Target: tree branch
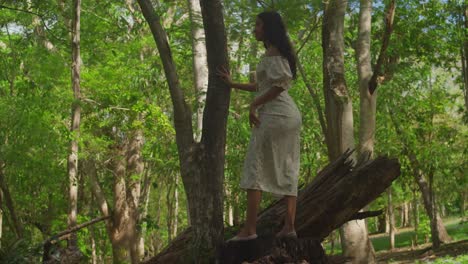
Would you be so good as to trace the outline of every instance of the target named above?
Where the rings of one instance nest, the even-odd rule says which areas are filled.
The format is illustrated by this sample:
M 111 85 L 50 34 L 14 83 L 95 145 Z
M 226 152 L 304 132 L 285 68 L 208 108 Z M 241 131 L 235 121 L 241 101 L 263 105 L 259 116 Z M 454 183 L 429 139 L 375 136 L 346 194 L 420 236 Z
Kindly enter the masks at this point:
M 103 216 L 98 218 L 97 218 L 76 226 L 70 229 L 65 230 L 56 234 L 43 242 L 44 245 L 47 244 L 62 240 L 65 236 L 73 232 L 75 232 L 81 229 L 91 225 L 110 218 L 112 216 Z
M 138 3 L 151 31 L 157 46 L 163 66 L 165 74 L 169 87 L 172 102 L 174 110 L 174 124 L 176 131 L 176 139 L 179 150 L 179 155 L 185 156 L 185 154 L 190 145 L 194 142 L 193 134 L 191 109 L 185 101 L 183 90 L 181 89 L 179 80 L 169 44 L 167 40 L 167 35 L 160 22 L 160 18 L 156 13 L 150 0 L 138 0 Z
M 386 53 L 389 43 L 392 31 L 393 31 L 393 25 L 396 5 L 395 0 L 392 0 L 388 8 L 385 21 L 386 21 L 386 25 L 381 48 L 377 62 L 375 66 L 373 75 L 369 83 L 369 91 L 371 96 L 376 89 L 378 85 L 377 80 L 381 73 L 384 61 L 386 57 Z
M 39 17 L 44 27 L 55 39 L 63 41 L 67 41 L 66 40 L 58 37 L 53 34 L 51 30 L 47 25 L 44 20 L 43 15 L 30 11 L 22 9 L 18 9 L 16 8 L 10 7 L 0 4 L 0 9 L 7 9 L 9 10 L 21 12 L 35 15 Z M 70 32 L 68 29 L 66 30 Z
M 360 220 L 366 218 L 378 216 L 382 214 L 383 212 L 383 210 L 379 210 L 377 211 L 370 211 L 358 212 L 352 216 L 351 217 L 348 221 L 355 220 Z

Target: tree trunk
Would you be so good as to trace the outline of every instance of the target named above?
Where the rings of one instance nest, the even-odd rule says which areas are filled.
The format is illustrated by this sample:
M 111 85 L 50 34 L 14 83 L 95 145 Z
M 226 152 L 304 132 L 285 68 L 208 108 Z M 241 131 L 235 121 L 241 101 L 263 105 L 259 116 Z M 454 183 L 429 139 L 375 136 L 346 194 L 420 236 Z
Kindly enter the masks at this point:
M 464 90 L 465 112 L 465 122 L 468 122 L 468 32 L 468 4 L 464 3 L 462 6 L 462 10 L 461 11 L 463 14 L 463 23 L 462 28 L 463 34 L 462 32 L 463 39 L 461 51 L 462 73 L 463 78 L 464 82 Z
M 148 211 L 148 206 L 151 188 L 151 183 L 150 179 L 151 171 L 149 168 L 146 168 L 145 175 L 143 182 L 142 192 L 140 198 L 141 198 L 141 202 L 140 203 L 143 207 L 142 212 L 140 215 L 139 221 L 141 224 L 141 221 L 145 218 L 146 218 Z M 145 244 L 144 235 L 146 232 L 146 228 L 144 225 L 141 230 L 141 232 L 138 232 L 137 236 L 138 246 L 138 252 L 139 256 L 144 256 L 144 252 Z
M 388 198 L 389 226 L 389 232 L 390 248 L 392 251 L 395 247 L 395 220 L 393 204 L 392 199 L 392 193 L 391 186 L 387 191 Z
M 125 179 L 126 169 L 126 164 L 125 154 L 127 151 L 128 143 L 124 142 L 125 143 L 115 143 L 115 146 L 112 161 L 112 168 L 114 176 L 114 208 L 112 222 L 113 223 L 110 235 L 113 253 L 113 263 L 127 263 L 131 261 L 129 246 L 130 241 L 132 238 L 130 229 L 132 225 L 129 218 L 129 210 L 127 202 L 127 188 Z
M 179 202 L 178 186 L 179 182 L 178 180 L 178 176 L 177 174 L 175 180 L 174 199 L 174 211 L 173 218 L 174 216 L 173 223 L 173 232 L 172 236 L 175 237 L 177 236 L 178 230 L 178 220 Z
M 203 112 L 206 99 L 208 80 L 207 57 L 206 53 L 205 36 L 203 29 L 200 1 L 198 0 L 188 0 L 192 32 L 192 43 L 193 63 L 194 83 L 197 100 L 197 111 L 196 118 L 197 116 L 196 141 L 200 142 L 203 120 Z
M 126 154 L 126 166 L 127 164 L 126 173 L 126 177 L 128 184 L 126 192 L 127 194 L 126 201 L 129 213 L 129 225 L 127 226 L 129 233 L 130 252 L 132 263 L 139 263 L 143 256 L 138 249 L 140 239 L 142 239 L 138 226 L 141 223 L 142 217 L 141 218 L 142 210 L 140 207 L 141 183 L 143 178 L 144 164 L 142 156 L 143 140 L 144 142 L 143 132 L 140 128 L 131 132 L 131 136 L 128 150 Z
M 10 213 L 11 220 L 16 236 L 18 239 L 23 238 L 23 226 L 20 219 L 18 217 L 16 213 L 15 207 L 10 193 L 9 188 L 6 182 L 4 171 L 6 166 L 1 160 L 0 163 L 0 196 L 5 203 Z
M 463 190 L 461 194 L 461 198 L 460 209 L 462 221 L 465 219 L 465 214 L 466 200 L 468 196 L 468 191 L 464 190 Z
M 81 112 L 80 102 L 81 98 L 80 85 L 80 69 L 81 65 L 80 58 L 80 24 L 81 0 L 74 0 L 73 3 L 72 38 L 72 72 L 71 74 L 72 88 L 74 95 L 74 101 L 71 108 L 71 126 L 70 130 L 72 137 L 70 144 L 70 150 L 68 158 L 69 197 L 68 228 L 73 228 L 77 223 L 77 208 L 78 184 L 77 180 L 78 166 L 78 143 Z M 77 243 L 77 238 L 75 233 L 72 233 L 68 241 L 68 248 L 72 250 L 78 250 Z
M 413 172 L 413 174 L 421 192 L 423 198 L 423 202 L 426 212 L 430 218 L 431 224 L 431 232 L 434 236 L 432 238 L 434 243 L 447 243 L 451 241 L 451 239 L 447 232 L 442 220 L 437 212 L 436 212 L 434 216 L 434 209 L 431 200 L 431 195 L 429 186 L 422 173 L 419 169 L 419 163 L 415 156 L 412 152 L 407 154 L 409 156 L 410 162 Z
M 168 243 L 170 243 L 173 238 L 173 223 L 174 215 L 173 200 L 171 196 L 172 190 L 174 187 L 172 183 L 173 182 L 168 182 L 168 186 L 166 196 L 166 201 L 167 213 L 166 222 L 168 237 Z M 173 174 L 169 174 L 171 179 Z
M 239 200 L 239 196 L 237 194 L 233 194 L 235 195 L 234 200 L 235 200 L 233 216 L 233 226 L 240 226 L 240 221 L 241 223 L 240 217 L 241 213 L 240 211 Z
M 404 202 L 403 205 L 402 210 L 403 220 L 401 224 L 401 227 L 406 227 L 410 226 L 409 211 L 410 213 L 410 204 L 408 202 Z
M 327 143 L 329 160 L 332 161 L 341 155 L 345 150 L 354 148 L 352 104 L 347 89 L 344 72 L 344 41 L 343 37 L 344 23 L 344 16 L 347 4 L 347 0 L 334 0 L 325 3 L 325 12 L 322 30 L 322 47 L 324 56 L 323 63 L 325 106 L 325 110 L 327 125 L 328 142 Z
M 135 154 L 130 156 L 129 145 L 128 141 L 121 143 L 115 143 L 112 150 L 113 154 L 109 168 L 113 173 L 114 178 L 113 189 L 113 211 L 109 209 L 105 194 L 101 188 L 98 181 L 96 168 L 93 159 L 82 161 L 87 164 L 83 167 L 87 172 L 90 182 L 92 191 L 100 211 L 103 216 L 111 216 L 111 219 L 106 221 L 106 227 L 108 235 L 112 245 L 113 263 L 139 263 L 136 259 L 135 248 L 137 243 L 136 236 L 136 221 L 135 214 L 130 207 L 135 206 L 129 203 L 134 199 L 132 192 L 134 189 L 132 181 L 126 181 L 127 160 L 126 156 L 135 158 L 131 163 L 136 162 Z M 133 145 L 130 149 L 134 148 L 134 142 Z
M 450 241 L 451 239 L 447 232 L 439 215 L 437 212 L 434 215 L 434 209 L 432 205 L 431 191 L 429 186 L 424 176 L 424 172 L 422 171 L 422 167 L 416 155 L 408 143 L 404 133 L 395 119 L 392 111 L 387 108 L 396 131 L 400 138 L 399 138 L 403 145 L 405 154 L 408 158 L 412 172 L 414 178 L 421 192 L 423 200 L 424 207 L 428 216 L 429 216 L 431 223 L 431 234 L 438 234 L 432 237 L 434 243 L 446 243 Z
M 206 39 L 207 58 L 209 73 L 209 79 L 206 103 L 203 120 L 202 147 L 204 151 L 204 159 L 201 165 L 201 177 L 200 186 L 205 186 L 206 191 L 201 193 L 199 206 L 191 214 L 200 215 L 197 220 L 202 220 L 201 228 L 195 228 L 195 244 L 199 246 L 208 241 L 209 248 L 214 249 L 218 247 L 223 240 L 224 225 L 223 220 L 223 211 L 224 207 L 223 196 L 225 152 L 227 118 L 230 99 L 230 88 L 216 75 L 217 69 L 220 65 L 224 65 L 229 69 L 229 62 L 227 54 L 227 42 L 224 23 L 222 2 L 218 0 L 200 0 Z
M 96 243 L 95 239 L 94 228 L 89 228 L 90 232 L 91 245 L 91 249 L 92 253 L 91 254 L 91 258 L 92 264 L 97 264 L 97 256 Z
M 201 8 L 206 39 L 207 60 L 209 72 L 209 77 L 206 103 L 204 111 L 202 135 L 200 143 L 196 143 L 193 137 L 193 132 L 190 107 L 186 104 L 165 32 L 161 25 L 159 16 L 155 12 L 150 0 L 137 0 L 145 18 L 148 23 L 159 51 L 168 83 L 174 110 L 174 123 L 182 178 L 187 197 L 191 224 L 194 232 L 192 239 L 194 249 L 190 258 L 194 261 L 201 261 L 207 253 L 215 249 L 221 244 L 223 237 L 223 192 L 226 128 L 230 96 L 230 89 L 216 74 L 217 67 L 224 65 L 228 68 L 227 48 L 221 1 L 201 1 Z
M 370 93 L 369 85 L 372 75 L 373 75 L 371 63 L 371 22 L 372 0 L 360 0 L 360 10 L 358 36 L 356 52 L 357 60 L 357 69 L 359 82 L 360 96 L 360 110 L 359 143 L 358 148 L 359 154 L 358 163 L 373 158 L 376 118 L 376 106 L 377 92 Z
M 3 211 L 1 207 L 0 208 L 0 248 L 2 248 L 2 243 L 1 245 L 3 230 Z M 2 202 L 2 194 L 0 189 L 0 205 Z
M 386 222 L 387 216 L 387 210 L 385 207 L 383 214 L 379 215 L 378 218 L 378 233 L 386 233 L 386 228 L 387 220 Z
M 324 20 L 322 30 L 322 45 L 324 57 L 323 64 L 324 87 L 325 101 L 325 113 L 327 121 L 327 136 L 326 136 L 329 160 L 334 160 L 346 150 L 354 148 L 353 121 L 352 103 L 348 93 L 344 72 L 344 17 L 347 4 L 347 0 L 333 0 L 325 4 Z M 369 240 L 367 232 L 367 227 L 364 220 L 357 220 L 344 224 L 340 231 L 343 251 L 344 255 L 353 259 L 353 263 L 373 263 L 375 259 L 373 248 Z
M 419 212 L 418 199 L 416 194 L 416 190 L 414 188 L 413 193 L 413 207 L 412 205 L 413 211 L 414 229 L 415 236 L 414 239 L 414 245 L 415 247 L 418 243 L 418 238 L 417 233 L 418 235 L 419 219 Z

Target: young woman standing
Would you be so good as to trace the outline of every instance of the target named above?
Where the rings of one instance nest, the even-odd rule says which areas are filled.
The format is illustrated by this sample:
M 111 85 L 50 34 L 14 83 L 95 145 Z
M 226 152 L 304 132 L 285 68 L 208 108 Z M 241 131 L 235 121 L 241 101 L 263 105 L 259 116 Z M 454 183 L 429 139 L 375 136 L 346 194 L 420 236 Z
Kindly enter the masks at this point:
M 257 214 L 262 192 L 269 192 L 276 196 L 284 196 L 287 206 L 284 227 L 276 236 L 296 236 L 294 224 L 300 159 L 300 131 L 302 123 L 301 114 L 293 100 L 288 93 L 292 81 L 296 76 L 296 58 L 284 24 L 280 15 L 275 11 L 261 13 L 257 16 L 254 33 L 257 40 L 263 42 L 266 49 L 265 53 L 261 58 L 256 70 L 256 82 L 244 84 L 232 82 L 229 72 L 225 69 L 220 69 L 218 75 L 228 83 L 230 87 L 258 93 L 250 106 L 249 121 L 252 128 L 250 141 L 244 164 L 240 187 L 247 190 L 247 217 L 245 225 L 238 234 L 228 241 L 250 240 L 257 238 L 256 229 Z

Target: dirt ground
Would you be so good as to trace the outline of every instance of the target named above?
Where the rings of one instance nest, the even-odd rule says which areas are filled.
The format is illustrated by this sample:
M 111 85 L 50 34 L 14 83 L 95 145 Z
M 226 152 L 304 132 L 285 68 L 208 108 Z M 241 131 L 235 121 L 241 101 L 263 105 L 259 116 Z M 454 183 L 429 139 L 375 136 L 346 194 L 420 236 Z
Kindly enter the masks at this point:
M 377 253 L 378 263 L 387 263 L 389 262 L 402 264 L 405 263 L 413 263 L 417 260 L 423 261 L 432 260 L 440 257 L 449 256 L 456 256 L 464 254 L 468 254 L 468 240 L 459 241 L 447 244 L 443 244 L 440 248 L 433 251 L 430 244 L 421 245 L 416 248 L 412 249 L 409 247 L 396 249 L 392 251 L 381 251 Z

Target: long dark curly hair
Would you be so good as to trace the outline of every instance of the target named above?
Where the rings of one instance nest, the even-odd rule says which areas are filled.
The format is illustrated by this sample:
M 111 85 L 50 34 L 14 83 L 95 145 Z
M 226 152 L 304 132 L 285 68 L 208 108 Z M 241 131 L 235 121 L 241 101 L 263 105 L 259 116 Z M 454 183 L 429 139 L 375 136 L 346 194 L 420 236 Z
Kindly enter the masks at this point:
M 273 45 L 278 49 L 282 56 L 288 60 L 291 71 L 295 80 L 296 77 L 297 68 L 296 65 L 296 57 L 290 40 L 287 34 L 287 31 L 283 21 L 281 15 L 275 11 L 266 11 L 258 14 L 258 18 L 262 20 L 263 23 L 264 39 Z M 266 49 L 266 43 L 265 46 Z

